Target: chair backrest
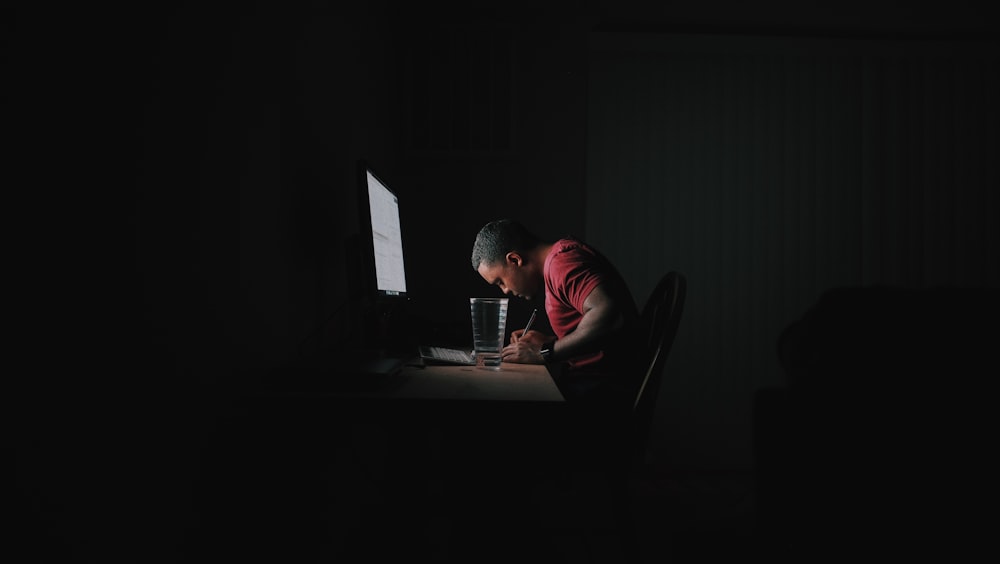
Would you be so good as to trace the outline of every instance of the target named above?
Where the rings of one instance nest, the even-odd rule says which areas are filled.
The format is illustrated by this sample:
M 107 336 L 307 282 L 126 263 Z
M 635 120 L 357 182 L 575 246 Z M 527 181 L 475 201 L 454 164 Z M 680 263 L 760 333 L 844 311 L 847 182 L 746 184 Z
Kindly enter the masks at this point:
M 676 335 L 686 297 L 686 277 L 681 273 L 670 271 L 661 278 L 650 295 L 641 313 L 641 320 L 646 336 L 645 348 L 646 360 L 632 408 L 634 422 L 637 427 L 637 456 L 644 456 L 652 422 L 653 414 L 662 379 L 663 367 Z

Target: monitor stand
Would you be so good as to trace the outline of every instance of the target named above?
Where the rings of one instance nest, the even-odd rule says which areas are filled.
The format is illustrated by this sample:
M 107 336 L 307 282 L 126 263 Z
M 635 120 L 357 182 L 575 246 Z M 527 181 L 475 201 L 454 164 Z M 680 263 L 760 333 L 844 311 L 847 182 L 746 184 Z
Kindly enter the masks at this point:
M 368 336 L 357 366 L 358 372 L 365 374 L 386 375 L 397 373 L 408 361 L 412 361 L 418 354 L 414 345 L 412 353 L 406 345 L 408 330 L 408 320 L 404 302 L 375 302 L 371 316 Z
M 331 352 L 333 356 L 333 361 L 343 370 L 358 377 L 383 376 L 390 376 L 400 372 L 404 365 L 418 358 L 416 347 L 407 346 L 408 321 L 404 301 L 386 301 L 362 299 L 353 304 L 353 312 L 350 325 L 358 328 L 351 341 Z

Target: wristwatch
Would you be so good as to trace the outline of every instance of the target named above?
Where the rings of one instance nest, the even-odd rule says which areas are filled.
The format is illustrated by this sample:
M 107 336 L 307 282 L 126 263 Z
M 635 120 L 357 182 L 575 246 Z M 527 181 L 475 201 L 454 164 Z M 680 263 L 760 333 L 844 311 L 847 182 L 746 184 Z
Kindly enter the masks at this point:
M 548 363 L 552 361 L 553 349 L 555 341 L 550 342 L 545 344 L 541 347 L 540 353 L 545 363 Z

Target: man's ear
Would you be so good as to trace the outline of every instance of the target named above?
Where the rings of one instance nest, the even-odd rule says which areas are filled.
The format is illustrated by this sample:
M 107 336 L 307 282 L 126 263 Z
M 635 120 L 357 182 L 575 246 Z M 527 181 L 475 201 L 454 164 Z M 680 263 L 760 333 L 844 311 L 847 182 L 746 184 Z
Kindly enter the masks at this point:
M 523 258 L 518 251 L 511 251 L 506 254 L 505 259 L 508 264 L 516 266 L 523 266 Z

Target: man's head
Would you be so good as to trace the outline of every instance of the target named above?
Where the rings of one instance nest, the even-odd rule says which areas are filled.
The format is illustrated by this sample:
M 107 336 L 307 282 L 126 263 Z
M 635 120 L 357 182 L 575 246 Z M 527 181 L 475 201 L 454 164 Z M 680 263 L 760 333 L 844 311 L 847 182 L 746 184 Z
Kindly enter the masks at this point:
M 488 223 L 478 233 L 473 247 L 471 260 L 473 269 L 477 271 L 487 283 L 498 286 L 504 294 L 512 294 L 525 299 L 532 299 L 544 290 L 543 272 L 544 258 L 537 252 L 543 242 L 517 221 L 506 219 L 502 219 Z

